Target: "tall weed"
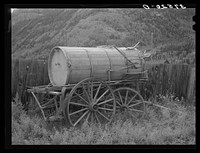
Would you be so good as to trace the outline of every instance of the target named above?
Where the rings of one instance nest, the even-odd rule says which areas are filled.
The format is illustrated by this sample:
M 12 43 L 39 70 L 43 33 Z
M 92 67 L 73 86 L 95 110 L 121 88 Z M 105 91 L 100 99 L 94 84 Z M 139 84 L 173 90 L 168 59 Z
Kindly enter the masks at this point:
M 32 145 L 40 144 L 49 145 L 85 144 L 110 144 L 114 145 L 121 144 L 135 144 L 139 145 L 160 144 L 177 144 L 175 145 L 184 144 L 196 144 L 195 117 L 195 109 L 193 106 L 187 107 L 181 104 L 181 102 L 171 96 L 160 96 L 161 101 L 154 101 L 153 104 L 161 104 L 169 109 L 162 108 L 152 105 L 146 105 L 146 114 L 143 119 L 135 123 L 129 118 L 122 115 L 118 115 L 113 122 L 109 124 L 101 125 L 93 124 L 86 122 L 80 127 L 72 127 L 66 126 L 61 121 L 60 123 L 56 122 L 47 123 L 43 121 L 44 120 L 37 116 L 30 116 L 25 113 L 22 108 L 20 104 L 12 103 L 12 140 L 13 144 L 20 145 L 25 145 L 23 144 Z

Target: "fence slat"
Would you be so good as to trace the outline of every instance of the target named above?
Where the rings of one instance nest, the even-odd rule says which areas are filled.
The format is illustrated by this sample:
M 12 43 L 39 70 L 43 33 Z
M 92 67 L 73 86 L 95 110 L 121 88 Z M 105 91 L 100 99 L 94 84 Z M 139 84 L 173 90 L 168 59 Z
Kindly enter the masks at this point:
M 175 94 L 173 95 L 180 98 L 183 97 L 186 99 L 189 99 L 193 94 L 194 96 L 195 88 L 195 75 L 194 71 L 195 70 L 191 71 L 191 67 L 190 65 L 182 64 L 162 64 L 158 65 L 156 64 L 152 65 L 152 63 L 150 68 L 150 66 L 146 66 L 147 69 L 149 69 L 149 84 L 153 87 L 149 88 L 152 90 L 153 96 L 160 94 L 165 95 L 168 93 Z M 156 71 L 156 67 L 158 67 L 157 69 Z
M 195 91 L 194 92 L 195 88 L 195 80 L 196 82 L 195 75 L 195 68 L 192 68 L 190 72 L 192 72 L 189 74 L 191 74 L 189 79 L 189 83 L 188 87 L 187 96 L 188 100 L 189 98 L 190 100 L 193 95 Z
M 12 77 L 11 75 L 12 79 L 12 96 L 15 96 L 17 91 L 17 89 L 19 78 L 19 70 L 18 72 L 19 66 L 19 60 L 13 60 L 12 63 L 12 75 L 11 73 Z

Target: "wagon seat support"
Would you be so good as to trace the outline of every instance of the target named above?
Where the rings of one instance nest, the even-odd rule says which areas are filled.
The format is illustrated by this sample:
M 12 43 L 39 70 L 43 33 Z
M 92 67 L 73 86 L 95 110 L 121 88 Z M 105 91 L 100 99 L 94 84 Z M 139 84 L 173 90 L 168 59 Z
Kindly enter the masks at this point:
M 43 89 L 45 88 L 36 88 L 28 89 L 27 91 L 31 93 L 33 96 L 41 111 L 43 117 L 45 121 L 49 120 L 53 120 L 60 119 L 62 118 L 62 114 L 64 106 L 64 102 L 66 87 L 63 87 L 61 90 L 61 92 L 55 91 L 49 91 L 49 89 L 47 88 Z M 47 101 L 49 102 L 44 103 L 41 101 L 39 101 L 39 99 L 36 95 L 38 94 L 36 93 L 41 93 L 49 95 L 53 95 L 55 97 L 49 100 Z M 56 112 L 54 116 L 48 114 L 47 116 L 45 113 L 45 109 L 50 108 L 52 107 L 55 107 L 55 110 Z M 57 99 L 56 101 L 58 95 L 59 97 L 59 107 L 57 101 Z

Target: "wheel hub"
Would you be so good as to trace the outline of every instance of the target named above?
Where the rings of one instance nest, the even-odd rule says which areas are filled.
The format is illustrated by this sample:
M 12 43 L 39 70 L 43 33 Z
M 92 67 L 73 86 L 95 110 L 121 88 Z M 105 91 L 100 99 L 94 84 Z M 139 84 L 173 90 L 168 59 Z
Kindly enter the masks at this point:
M 97 111 L 98 109 L 98 105 L 96 104 L 90 104 L 89 106 L 89 110 L 92 111 Z
M 93 106 L 93 110 L 96 111 L 98 109 L 98 105 L 94 104 Z
M 125 105 L 122 105 L 120 108 L 121 111 L 125 111 L 129 108 Z

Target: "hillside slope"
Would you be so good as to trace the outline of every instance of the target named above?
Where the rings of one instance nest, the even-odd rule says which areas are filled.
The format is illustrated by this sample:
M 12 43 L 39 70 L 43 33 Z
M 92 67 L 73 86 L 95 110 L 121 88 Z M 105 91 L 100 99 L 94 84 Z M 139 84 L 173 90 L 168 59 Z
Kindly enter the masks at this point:
M 195 9 L 166 9 L 162 10 L 154 9 L 147 10 L 143 9 L 128 9 L 122 8 L 124 9 L 18 9 L 12 13 L 12 58 L 47 58 L 52 48 L 57 45 L 68 46 L 94 46 L 105 45 L 128 46 L 132 46 L 140 41 L 149 46 L 151 46 L 153 42 L 154 47 L 161 46 L 159 45 L 174 43 L 172 44 L 182 43 L 186 43 L 194 41 L 195 31 L 192 30 L 193 23 L 192 18 L 195 14 Z

